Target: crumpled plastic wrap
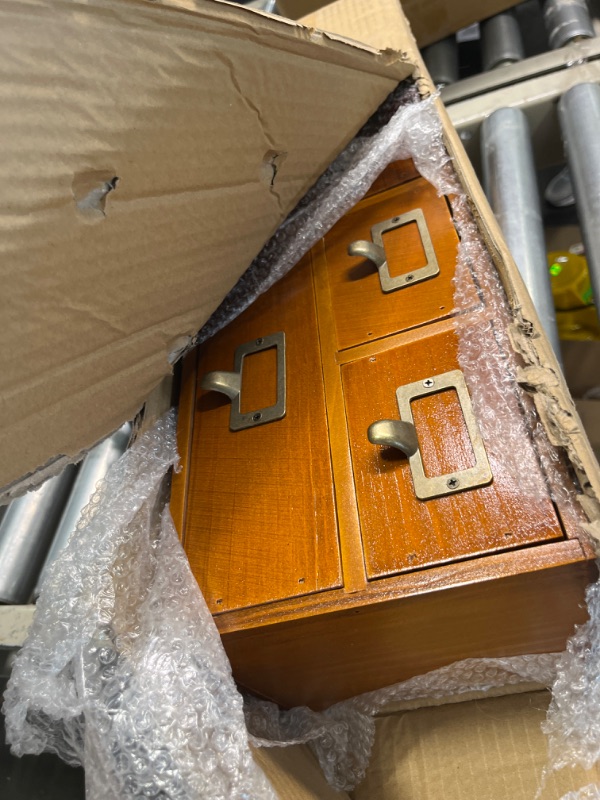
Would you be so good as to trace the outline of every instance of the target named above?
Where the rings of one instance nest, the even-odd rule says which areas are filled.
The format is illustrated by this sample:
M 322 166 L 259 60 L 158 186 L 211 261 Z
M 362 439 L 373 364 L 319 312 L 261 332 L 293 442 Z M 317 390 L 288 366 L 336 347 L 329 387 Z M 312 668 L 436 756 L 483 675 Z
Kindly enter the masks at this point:
M 374 715 L 393 702 L 412 701 L 425 698 L 445 698 L 470 692 L 484 692 L 494 688 L 530 682 L 549 685 L 555 677 L 557 656 L 553 654 L 542 654 L 506 658 L 468 659 L 374 692 L 367 693 L 337 704 L 322 712 L 316 712 L 304 707 L 281 712 L 275 704 L 248 697 L 245 706 L 247 725 L 255 744 L 262 746 L 308 743 L 318 759 L 328 782 L 334 789 L 351 791 L 362 780 L 367 768 L 375 734 Z
M 15 660 L 4 703 L 7 739 L 16 755 L 55 752 L 69 764 L 85 766 L 87 800 L 123 800 L 127 798 L 243 800 L 274 800 L 275 796 L 262 771 L 253 762 L 243 715 L 243 705 L 217 630 L 192 573 L 165 503 L 165 476 L 177 462 L 175 416 L 172 412 L 141 438 L 114 464 L 85 510 L 77 531 L 52 567 L 42 589 L 29 636 Z
M 588 587 L 586 597 L 590 620 L 579 627 L 557 662 L 557 676 L 552 689 L 552 699 L 543 728 L 549 739 L 549 757 L 551 769 L 558 770 L 573 763 L 589 769 L 600 760 L 600 582 Z

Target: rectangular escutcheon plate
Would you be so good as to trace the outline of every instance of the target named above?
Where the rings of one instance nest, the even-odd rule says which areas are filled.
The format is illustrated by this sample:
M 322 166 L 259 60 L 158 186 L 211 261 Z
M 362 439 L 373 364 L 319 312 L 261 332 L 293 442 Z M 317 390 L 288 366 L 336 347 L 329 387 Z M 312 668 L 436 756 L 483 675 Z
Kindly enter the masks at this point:
M 455 389 L 460 403 L 475 458 L 475 465 L 468 469 L 433 477 L 426 477 L 420 449 L 413 455 L 409 457 L 409 461 L 416 497 L 423 500 L 444 496 L 491 484 L 493 478 L 485 448 L 473 410 L 469 393 L 461 370 L 454 370 L 399 387 L 396 392 L 398 406 L 401 420 L 414 424 L 410 401 L 448 389 Z
M 238 431 L 266 424 L 283 418 L 286 414 L 286 374 L 285 351 L 285 332 L 277 332 L 240 345 L 235 351 L 234 362 L 234 371 L 242 376 L 240 393 L 232 401 L 230 416 L 230 430 Z M 277 397 L 275 405 L 241 414 L 241 395 L 243 391 L 243 375 L 242 370 L 244 357 L 268 349 L 276 347 L 277 369 Z
M 412 222 L 416 222 L 427 261 L 426 265 L 410 272 L 393 277 L 390 274 L 387 256 L 384 263 L 379 269 L 380 282 L 382 291 L 386 293 L 398 290 L 435 276 L 440 272 L 438 262 L 424 214 L 421 208 L 417 208 L 408 212 L 374 225 L 371 229 L 373 243 L 385 249 L 383 239 L 384 234 L 408 224 Z

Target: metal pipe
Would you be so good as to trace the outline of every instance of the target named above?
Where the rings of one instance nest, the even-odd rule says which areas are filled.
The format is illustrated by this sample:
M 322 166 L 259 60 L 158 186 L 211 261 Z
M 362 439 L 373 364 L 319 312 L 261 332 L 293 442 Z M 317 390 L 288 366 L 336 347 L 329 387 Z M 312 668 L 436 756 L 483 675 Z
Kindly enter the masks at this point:
M 593 38 L 595 33 L 591 17 L 585 0 L 546 0 L 543 9 L 544 20 L 548 35 L 551 48 L 558 49 L 573 41 L 584 38 Z
M 72 487 L 77 468 L 70 464 L 61 474 L 50 479 L 37 489 L 13 501 L 8 508 L 0 524 L 0 602 L 19 605 L 29 601 L 41 566 L 45 558 L 65 503 Z
M 600 88 L 597 84 L 583 83 L 570 88 L 561 98 L 558 105 L 559 120 L 575 197 L 596 308 L 600 310 Z
M 34 598 L 38 597 L 41 586 L 50 566 L 67 543 L 70 537 L 75 530 L 83 510 L 88 504 L 97 487 L 98 482 L 104 478 L 109 468 L 123 453 L 126 449 L 130 439 L 132 429 L 131 424 L 127 423 L 121 427 L 118 431 L 91 450 L 81 463 L 78 474 L 60 520 L 51 546 L 34 590 Z
M 488 71 L 504 65 L 521 61 L 524 57 L 524 47 L 520 30 L 515 14 L 510 10 L 496 15 L 482 22 L 481 31 L 483 67 L 484 71 Z
M 454 35 L 443 39 L 423 49 L 422 55 L 433 82 L 438 90 L 459 80 L 459 67 L 458 46 Z
M 526 116 L 519 108 L 502 108 L 490 115 L 482 125 L 482 153 L 484 189 L 531 297 L 543 327 L 560 363 L 561 353 L 548 267 L 542 216 L 529 129 Z
M 6 679 L 10 677 L 11 672 L 18 649 L 16 648 L 12 648 L 8 649 L 0 649 L 0 679 Z

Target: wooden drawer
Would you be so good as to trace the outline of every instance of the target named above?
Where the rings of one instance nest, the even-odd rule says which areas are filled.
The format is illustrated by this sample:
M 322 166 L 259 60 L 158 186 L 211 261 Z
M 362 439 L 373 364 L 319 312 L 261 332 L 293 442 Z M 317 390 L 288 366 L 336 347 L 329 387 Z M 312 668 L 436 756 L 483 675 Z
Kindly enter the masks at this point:
M 206 597 L 239 684 L 285 706 L 304 704 L 319 708 L 467 657 L 497 656 L 561 650 L 575 625 L 585 620 L 584 590 L 596 573 L 594 554 L 575 529 L 566 528 L 547 492 L 539 464 L 525 426 L 520 465 L 530 485 L 539 479 L 534 499 L 522 495 L 518 474 L 504 467 L 507 443 L 482 440 L 492 472 L 478 486 L 446 495 L 417 496 L 410 463 L 399 451 L 371 444 L 366 431 L 375 420 L 402 418 L 396 395 L 398 387 L 435 380 L 458 370 L 457 326 L 469 323 L 470 313 L 454 316 L 452 286 L 457 240 L 447 204 L 404 164 L 386 178 L 406 181 L 390 190 L 383 175 L 379 190 L 362 202 L 280 282 L 185 362 L 178 437 L 184 468 L 173 480 L 172 510 L 194 573 Z M 366 236 L 374 221 L 411 210 L 418 201 L 430 223 L 441 266 L 438 277 L 388 295 L 381 292 L 377 274 L 351 262 L 345 253 L 349 241 Z M 426 480 L 461 478 L 476 458 L 467 386 L 462 390 L 429 391 L 411 404 Z M 231 401 L 201 387 L 205 373 L 233 369 L 239 345 L 251 343 L 241 367 L 241 413 L 247 420 L 272 408 L 281 386 L 276 350 L 253 346 L 276 333 L 285 335 L 286 416 L 240 430 L 230 430 Z M 508 396 L 505 411 L 521 421 L 524 413 L 515 397 Z M 473 289 L 473 308 L 485 312 L 487 300 Z M 407 243 L 398 246 L 404 260 L 412 252 Z M 498 347 L 492 326 L 485 335 Z M 347 273 L 359 269 L 356 281 Z
M 340 351 L 451 316 L 455 313 L 453 281 L 457 257 L 458 240 L 446 199 L 438 196 L 434 188 L 423 179 L 419 178 L 363 200 L 326 235 L 318 255 L 326 264 L 327 279 L 334 318 L 337 347 Z M 403 287 L 389 292 L 383 292 L 379 274 L 372 261 L 348 254 L 348 245 L 358 240 L 371 240 L 371 228 L 376 225 L 417 210 L 421 210 L 427 231 L 419 230 L 417 222 L 413 221 L 382 235 L 390 277 L 412 276 L 427 263 L 423 238 L 429 235 L 440 273 L 423 281 L 405 283 Z M 474 284 L 471 298 L 473 307 L 479 302 Z
M 504 443 L 504 459 L 496 457 L 491 464 L 492 481 L 488 485 L 430 499 L 418 500 L 407 457 L 395 448 L 374 446 L 367 438 L 367 428 L 376 420 L 400 418 L 396 395 L 397 387 L 418 382 L 435 382 L 437 376 L 459 369 L 457 335 L 452 327 L 428 326 L 419 335 L 395 337 L 387 350 L 346 363 L 341 367 L 353 467 L 367 575 L 368 579 L 541 542 L 563 539 L 563 532 L 552 503 L 547 495 L 533 499 L 522 495 L 515 475 L 502 465 L 510 461 L 509 442 Z M 462 471 L 475 466 L 473 447 L 465 423 L 465 414 L 455 389 L 448 389 L 414 400 L 411 405 L 426 477 L 447 476 L 447 480 L 458 482 Z M 524 458 L 520 466 L 525 475 L 538 476 L 540 493 L 544 492 L 544 480 L 533 446 L 523 447 Z M 515 416 L 522 413 L 515 398 L 511 398 Z M 487 335 L 495 342 L 492 329 Z
M 292 272 L 200 351 L 191 369 L 201 376 L 213 370 L 233 370 L 235 350 L 241 345 L 283 330 L 285 334 L 287 414 L 279 421 L 233 432 L 229 429 L 231 402 L 220 393 L 203 391 L 198 380 L 195 387 L 195 416 L 190 448 L 195 457 L 190 461 L 184 546 L 212 613 L 251 606 L 341 586 L 341 572 L 323 383 L 310 264 L 308 260 Z M 251 414 L 272 404 L 275 396 L 277 366 L 273 349 L 244 358 L 242 373 L 241 410 Z

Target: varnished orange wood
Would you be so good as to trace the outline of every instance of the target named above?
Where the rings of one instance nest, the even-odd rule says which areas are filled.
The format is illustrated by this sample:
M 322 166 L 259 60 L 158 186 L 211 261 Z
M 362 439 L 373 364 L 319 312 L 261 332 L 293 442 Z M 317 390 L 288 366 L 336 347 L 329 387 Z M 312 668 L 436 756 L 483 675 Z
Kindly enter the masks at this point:
M 242 373 L 243 389 L 240 398 L 240 410 L 242 414 L 249 413 L 256 410 L 273 406 L 277 401 L 277 353 L 276 348 L 270 348 L 244 357 Z
M 178 470 L 173 472 L 171 487 L 170 509 L 176 529 L 180 537 L 183 538 L 188 495 L 189 463 L 191 457 L 195 404 L 197 368 L 197 351 L 195 350 L 186 355 L 183 361 L 181 377 L 181 384 L 178 408 L 177 433 L 177 445 L 181 461 Z
M 284 419 L 251 429 L 233 432 L 229 430 L 230 402 L 223 395 L 198 389 L 193 437 L 185 537 L 185 547 L 192 568 L 213 613 L 270 602 L 342 585 L 327 424 L 310 261 L 309 257 L 201 350 L 198 361 L 199 376 L 211 370 L 232 370 L 235 349 L 241 344 L 283 330 L 286 336 L 287 360 L 287 413 Z M 243 373 L 242 394 L 255 391 L 255 402 L 263 384 L 272 382 L 272 360 L 257 358 L 247 376 L 258 384 L 252 389 Z
M 345 407 L 340 370 L 336 363 L 335 326 L 325 263 L 323 257 L 323 245 L 321 241 L 313 250 L 313 272 L 317 304 L 321 354 L 329 424 L 330 449 L 335 481 L 335 488 L 341 556 L 345 591 L 352 592 L 365 588 L 367 581 L 359 520 L 345 412 Z
M 496 457 L 492 463 L 493 481 L 491 485 L 435 499 L 421 500 L 416 498 L 407 458 L 399 450 L 374 446 L 367 440 L 367 428 L 378 419 L 399 419 L 396 388 L 458 368 L 458 340 L 454 331 L 436 334 L 432 325 L 431 336 L 403 344 L 403 337 L 397 337 L 398 346 L 379 355 L 346 364 L 342 368 L 346 408 L 353 457 L 354 473 L 368 576 L 372 578 L 538 542 L 560 539 L 564 534 L 548 496 L 533 499 L 524 495 L 512 472 Z M 455 469 L 464 469 L 474 464 L 472 448 L 455 392 L 444 392 L 413 403 L 413 416 L 427 471 L 432 475 L 442 475 Z M 523 443 L 522 474 L 541 473 L 533 447 Z M 516 416 L 521 412 L 515 399 L 507 397 L 506 401 Z M 510 460 L 510 442 L 505 442 L 506 462 Z M 493 345 L 492 331 L 486 333 Z
M 420 591 L 397 591 L 403 583 L 418 579 L 419 573 L 376 582 L 388 588 L 356 594 L 329 604 L 311 602 L 313 608 L 290 620 L 265 619 L 245 628 L 221 634 L 238 683 L 287 707 L 303 704 L 318 710 L 347 698 L 404 680 L 465 658 L 505 656 L 562 651 L 575 626 L 585 621 L 584 587 L 598 576 L 594 560 L 583 560 L 577 541 L 535 546 L 517 553 L 504 553 L 465 563 L 463 574 L 455 564 L 424 571 L 419 578 L 424 584 Z M 427 588 L 427 577 L 450 572 L 445 588 L 434 581 Z
M 416 179 L 396 189 L 391 189 L 361 202 L 325 236 L 325 254 L 335 321 L 337 348 L 341 350 L 450 316 L 454 313 L 454 278 L 458 241 L 446 200 L 437 196 L 435 189 L 423 179 Z M 382 293 L 378 272 L 371 262 L 347 254 L 348 245 L 356 240 L 371 240 L 371 226 L 417 208 L 423 209 L 441 272 L 436 276 L 389 293 Z M 425 265 L 423 248 L 414 224 L 387 233 L 384 238 L 386 254 L 392 276 L 408 273 Z M 473 305 L 478 303 L 474 284 L 472 294 Z
M 483 582 L 543 568 L 552 567 L 584 561 L 596 562 L 587 551 L 582 540 L 565 540 L 537 545 L 524 549 L 496 553 L 484 557 L 448 563 L 427 569 L 402 573 L 369 582 L 363 589 L 353 593 L 346 593 L 342 588 L 273 603 L 266 607 L 253 607 L 220 615 L 215 618 L 218 629 L 223 636 L 239 631 L 267 626 L 332 612 L 355 609 L 367 604 L 401 599 L 435 591 L 448 590 L 469 584 Z
M 246 687 L 287 706 L 307 703 L 315 709 L 470 656 L 511 655 L 562 649 L 575 623 L 584 621 L 584 586 L 596 576 L 593 552 L 578 540 L 577 524 L 568 522 L 571 539 L 567 540 L 549 498 L 524 499 L 517 483 L 502 467 L 502 448 L 495 450 L 493 486 L 430 501 L 416 501 L 406 460 L 368 444 L 366 427 L 377 418 L 398 418 L 395 387 L 458 367 L 455 335 L 452 302 L 456 237 L 445 202 L 417 178 L 409 161 L 386 173 L 407 182 L 400 190 L 375 188 L 294 271 L 202 349 L 197 372 L 233 369 L 233 354 L 238 344 L 284 329 L 288 338 L 288 413 L 285 419 L 247 432 L 228 431 L 229 401 L 196 389 L 195 411 L 179 418 L 184 475 L 175 480 L 175 492 L 185 493 L 185 547 L 220 631 L 237 680 Z M 341 267 L 348 242 L 367 237 L 372 223 L 408 211 L 416 195 L 440 223 L 433 237 L 443 274 L 390 296 L 381 293 L 376 272 L 367 275 L 363 264 L 350 282 Z M 415 402 L 412 406 L 428 473 L 439 474 L 471 466 L 473 456 L 457 399 L 450 390 Z M 244 365 L 242 403 L 247 411 L 272 402 L 275 387 L 274 352 L 249 357 Z M 386 248 L 419 266 L 424 254 L 414 230 L 404 229 L 386 239 Z M 532 448 L 526 449 L 522 470 L 540 470 Z M 507 411 L 518 418 L 523 409 L 509 396 Z M 398 258 L 392 258 L 392 275 L 404 270 Z M 376 284 L 376 300 L 366 291 L 368 280 Z M 480 303 L 473 287 L 473 307 Z
M 407 160 L 392 162 L 374 182 L 365 196 L 369 196 L 376 194 L 389 188 L 395 187 L 414 179 L 420 177 L 420 175 L 411 159 Z

